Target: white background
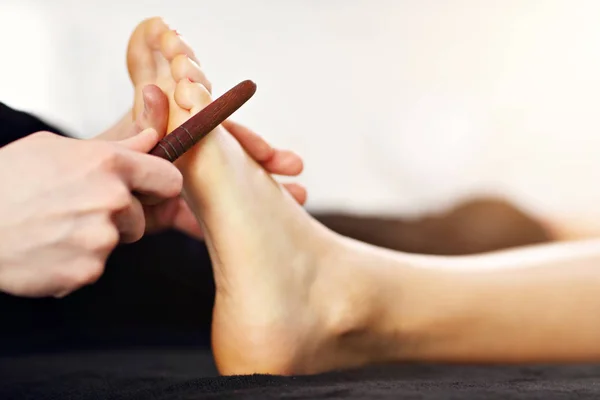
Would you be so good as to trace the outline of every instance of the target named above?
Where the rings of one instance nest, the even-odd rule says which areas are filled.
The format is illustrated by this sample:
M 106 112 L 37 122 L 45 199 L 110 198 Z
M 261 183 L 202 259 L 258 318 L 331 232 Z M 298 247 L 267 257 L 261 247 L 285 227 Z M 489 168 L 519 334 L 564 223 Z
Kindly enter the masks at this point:
M 277 144 L 297 150 L 306 160 L 306 170 L 301 179 L 310 189 L 310 209 L 340 209 L 367 213 L 381 212 L 411 215 L 441 209 L 473 194 L 499 193 L 540 214 L 599 217 L 600 117 L 600 1 L 516 0 L 193 0 L 129 1 L 102 0 L 0 0 L 0 101 L 39 114 L 83 137 L 98 133 L 119 118 L 131 104 L 132 90 L 126 74 L 125 51 L 129 34 L 141 19 L 159 14 L 180 31 L 196 51 L 218 95 L 243 79 L 251 78 L 260 86 L 256 96 L 235 116 Z

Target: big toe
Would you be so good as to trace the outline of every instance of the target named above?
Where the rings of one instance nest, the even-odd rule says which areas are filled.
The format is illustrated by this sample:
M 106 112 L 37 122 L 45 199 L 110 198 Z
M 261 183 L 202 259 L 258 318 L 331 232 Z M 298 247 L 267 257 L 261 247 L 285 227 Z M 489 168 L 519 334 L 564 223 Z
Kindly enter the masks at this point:
M 153 17 L 145 20 L 138 25 L 132 34 L 128 44 L 127 55 L 127 65 L 130 78 L 134 86 L 135 92 L 133 112 L 134 117 L 139 116 L 143 108 L 143 97 L 142 90 L 146 85 L 158 83 L 159 66 L 156 55 L 160 50 L 160 37 L 170 29 L 160 17 Z
M 157 76 L 157 67 L 154 56 L 154 52 L 159 50 L 161 36 L 169 29 L 166 23 L 159 17 L 153 17 L 143 21 L 136 27 L 129 40 L 127 51 L 127 65 L 129 74 L 133 84 L 137 86 L 152 82 Z

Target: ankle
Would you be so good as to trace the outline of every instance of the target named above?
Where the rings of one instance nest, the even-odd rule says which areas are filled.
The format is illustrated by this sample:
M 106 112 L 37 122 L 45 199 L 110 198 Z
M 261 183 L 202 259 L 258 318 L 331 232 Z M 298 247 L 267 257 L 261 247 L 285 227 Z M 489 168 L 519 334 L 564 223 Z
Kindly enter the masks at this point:
M 461 293 L 458 275 L 434 268 L 423 268 L 430 263 L 429 258 L 388 251 L 343 238 L 329 260 L 335 277 L 327 281 L 333 286 L 329 295 L 331 300 L 327 309 L 328 333 L 336 346 L 352 358 L 351 364 L 358 365 L 381 362 L 415 361 L 427 359 L 434 348 L 447 340 L 449 332 L 456 332 L 464 322 L 460 317 L 464 304 L 464 297 Z
M 398 322 L 398 316 L 403 314 L 398 305 L 403 296 L 400 291 L 397 296 L 390 296 L 389 280 L 386 283 L 381 264 L 381 258 L 371 253 L 380 249 L 335 234 L 333 245 L 327 255 L 321 258 L 320 276 L 318 280 L 323 285 L 318 288 L 316 298 L 327 299 L 313 308 L 320 310 L 322 322 L 324 350 L 334 353 L 325 358 L 333 359 L 345 368 L 380 362 L 389 361 L 393 346 L 398 344 L 398 335 L 402 336 L 406 330 L 404 324 L 396 325 L 390 322 Z

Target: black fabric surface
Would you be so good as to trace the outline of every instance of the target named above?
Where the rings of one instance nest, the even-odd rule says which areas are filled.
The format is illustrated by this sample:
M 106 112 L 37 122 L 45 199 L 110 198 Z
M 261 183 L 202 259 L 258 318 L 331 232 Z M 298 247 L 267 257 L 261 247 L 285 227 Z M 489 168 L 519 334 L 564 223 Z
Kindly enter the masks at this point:
M 383 366 L 311 376 L 292 377 L 264 376 L 217 377 L 209 350 L 187 349 L 133 350 L 49 354 L 7 359 L 0 359 L 0 398 L 5 400 L 20 399 L 42 400 L 51 399 L 78 399 L 83 400 L 118 399 L 187 400 L 213 398 L 236 399 L 265 399 L 278 398 L 301 399 L 517 399 L 600 399 L 600 366 L 491 367 L 415 365 Z
M 480 398 L 501 399 L 522 398 L 541 399 L 600 398 L 600 365 L 527 367 L 426 366 L 420 365 L 384 366 L 305 377 L 248 376 L 244 377 L 218 377 L 209 351 L 210 321 L 214 292 L 210 262 L 205 245 L 179 233 L 170 231 L 144 238 L 137 243 L 120 247 L 110 256 L 104 276 L 97 283 L 63 299 L 23 299 L 0 294 L 0 400 L 19 399 L 137 399 L 272 398 L 310 399 L 341 398 L 362 399 L 374 398 L 415 399 Z M 40 129 L 65 134 L 36 117 L 12 109 L 0 103 L 0 147 Z M 167 256 L 165 249 L 176 256 Z

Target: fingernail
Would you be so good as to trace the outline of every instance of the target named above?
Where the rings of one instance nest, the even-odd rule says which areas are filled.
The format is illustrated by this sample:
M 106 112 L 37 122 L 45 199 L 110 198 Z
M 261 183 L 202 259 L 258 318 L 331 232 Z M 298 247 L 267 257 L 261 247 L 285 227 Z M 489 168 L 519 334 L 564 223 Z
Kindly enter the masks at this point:
M 175 29 L 171 30 L 178 36 L 182 36 L 180 32 L 179 32 Z

